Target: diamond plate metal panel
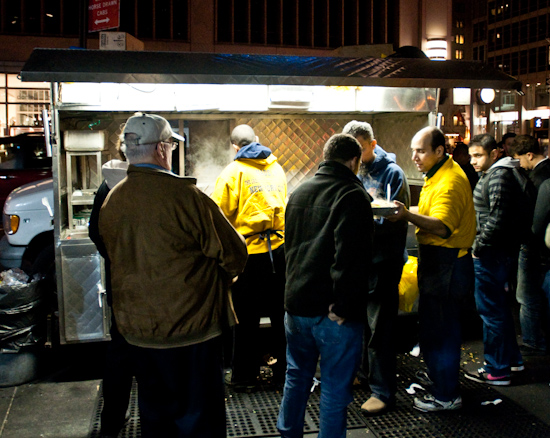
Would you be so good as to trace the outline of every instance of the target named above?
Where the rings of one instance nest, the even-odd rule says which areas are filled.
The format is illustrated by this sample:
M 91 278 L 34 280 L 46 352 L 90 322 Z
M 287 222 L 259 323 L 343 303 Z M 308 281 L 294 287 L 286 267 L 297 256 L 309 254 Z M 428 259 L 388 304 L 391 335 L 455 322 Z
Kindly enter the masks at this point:
M 341 131 L 348 119 L 312 118 L 244 118 L 236 119 L 236 125 L 247 124 L 253 128 L 258 136 L 261 143 L 271 148 L 272 151 L 285 171 L 287 177 L 288 189 L 289 194 L 304 180 L 313 176 L 322 160 L 322 153 L 324 145 L 330 136 Z
M 62 296 L 62 312 L 61 317 L 66 342 L 105 339 L 106 335 L 104 322 L 105 318 L 105 307 L 100 306 L 98 296 L 98 284 L 102 283 L 101 268 L 101 259 L 94 245 L 90 240 L 84 243 L 74 243 L 75 241 L 61 242 L 63 295 Z
M 410 144 L 413 137 L 418 131 L 428 125 L 428 114 L 396 113 L 391 114 L 380 114 L 373 117 L 372 125 L 375 136 L 378 142 L 387 152 L 391 152 L 396 154 L 397 164 L 402 168 L 410 183 L 423 180 L 422 174 L 418 171 L 411 158 L 411 153 Z

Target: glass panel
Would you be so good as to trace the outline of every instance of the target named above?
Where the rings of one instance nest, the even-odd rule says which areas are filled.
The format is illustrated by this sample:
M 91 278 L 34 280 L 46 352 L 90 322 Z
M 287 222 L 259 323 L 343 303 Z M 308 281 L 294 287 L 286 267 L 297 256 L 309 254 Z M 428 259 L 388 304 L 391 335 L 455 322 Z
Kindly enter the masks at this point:
M 172 14 L 170 6 L 170 0 L 156 0 L 155 5 L 155 39 L 168 39 L 171 37 L 170 32 L 170 18 Z
M 34 88 L 49 89 L 49 84 L 45 82 L 23 82 L 19 79 L 17 74 L 7 74 L 7 84 L 8 88 Z
M 12 103 L 21 102 L 38 102 L 49 103 L 49 90 L 31 89 L 8 89 L 8 102 Z
M 3 129 L 7 127 L 6 114 L 6 105 L 0 105 L 0 129 Z M 2 132 L 2 134 L 6 134 L 4 133 Z
M 0 102 L 5 103 L 6 101 L 6 90 L 4 89 L 0 89 Z
M 0 87 L 5 87 L 6 83 L 6 75 L 4 74 L 0 74 Z
M 188 4 L 187 0 L 178 0 L 173 2 L 173 14 L 174 18 L 173 29 L 173 38 L 179 40 L 188 40 L 188 19 L 189 15 L 188 8 Z
M 42 126 L 42 116 L 41 114 L 42 110 L 49 107 L 49 105 L 43 104 L 10 104 L 8 107 L 8 118 L 10 126 Z
M 44 5 L 45 9 L 44 28 L 44 33 L 49 34 L 60 34 L 61 18 L 60 2 L 55 0 L 45 0 Z

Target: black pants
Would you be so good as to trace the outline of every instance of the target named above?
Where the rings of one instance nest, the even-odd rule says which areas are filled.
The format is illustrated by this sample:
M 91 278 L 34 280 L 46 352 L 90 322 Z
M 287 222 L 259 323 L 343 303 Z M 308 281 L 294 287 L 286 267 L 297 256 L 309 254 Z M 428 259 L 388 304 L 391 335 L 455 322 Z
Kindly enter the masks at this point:
M 226 436 L 225 409 L 221 336 L 208 341 L 184 347 L 160 349 L 133 347 L 133 352 L 136 362 L 136 376 L 138 383 L 138 397 L 140 413 L 141 434 L 143 438 L 222 438 Z
M 101 423 L 102 433 L 109 435 L 116 435 L 123 426 L 125 421 L 125 416 L 128 407 L 134 373 L 131 352 L 131 347 L 118 331 L 114 317 L 112 323 L 110 332 L 111 336 L 111 341 L 107 347 L 104 373 L 102 387 L 104 404 L 101 415 Z
M 375 289 L 369 293 L 369 298 L 367 310 L 368 322 L 365 327 L 362 361 L 359 375 L 362 380 L 368 381 L 372 394 L 386 403 L 390 403 L 394 401 L 396 390 L 396 362 L 395 329 L 398 314 L 399 294 L 398 287 L 403 267 L 403 261 L 400 257 L 392 260 L 387 260 L 373 265 L 373 269 L 377 276 L 377 283 Z
M 277 363 L 273 368 L 276 379 L 284 379 L 284 374 L 286 370 L 286 347 L 284 322 L 285 258 L 284 260 L 284 245 L 273 251 L 273 257 L 275 273 L 268 253 L 249 255 L 246 268 L 232 288 L 233 301 L 239 324 L 235 327 L 232 364 L 233 374 L 232 379 L 233 383 L 249 382 L 254 380 L 258 376 L 261 363 L 262 349 L 269 341 L 263 338 L 259 326 L 261 317 L 269 316 L 271 323 L 271 345 L 267 345 L 271 349 L 270 353 L 277 358 Z

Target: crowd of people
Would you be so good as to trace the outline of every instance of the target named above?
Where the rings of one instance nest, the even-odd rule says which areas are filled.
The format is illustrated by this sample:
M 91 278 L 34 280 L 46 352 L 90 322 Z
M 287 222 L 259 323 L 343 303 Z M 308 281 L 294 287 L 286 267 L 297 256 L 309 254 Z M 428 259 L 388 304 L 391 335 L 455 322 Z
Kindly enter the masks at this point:
M 547 312 L 550 295 L 550 252 L 544 243 L 550 215 L 550 164 L 536 139 L 527 135 L 506 137 L 506 148 L 488 134 L 475 136 L 468 145 L 458 145 L 450 156 L 442 130 L 432 126 L 420 130 L 411 140 L 412 161 L 425 178 L 417 206 L 411 206 L 409 184 L 394 155 L 378 145 L 371 124 L 353 120 L 326 142 L 317 172 L 288 195 L 285 172 L 270 149 L 261 143 L 250 125 L 237 125 L 229 137 L 237 155 L 219 176 L 211 197 L 198 190 L 195 179 L 171 173 L 174 140 L 183 140 L 162 116 L 138 113 L 125 122 L 120 147 L 128 163 L 108 163 L 106 175 L 115 167 L 117 176 L 106 181 L 96 199 L 89 233 L 108 264 L 108 296 L 112 309 L 112 342 L 103 384 L 105 403 L 102 418 L 103 437 L 117 436 L 124 423 L 132 377 L 137 378 L 142 437 L 225 437 L 224 384 L 245 392 L 257 389 L 266 350 L 259 328 L 261 317 L 269 316 L 271 323 L 269 350 L 274 383 L 285 383 L 277 424 L 281 437 L 302 437 L 306 407 L 314 380 L 320 369 L 320 437 L 345 437 L 347 408 L 353 399 L 353 385 L 361 385 L 371 393 L 360 409 L 366 415 L 379 415 L 394 407 L 396 394 L 396 331 L 400 277 L 407 258 L 406 241 L 409 222 L 415 225 L 418 244 L 419 341 L 426 367 L 415 374 L 427 392 L 414 400 L 413 408 L 426 412 L 459 409 L 462 405 L 459 382 L 461 343 L 461 308 L 472 294 L 483 325 L 484 367 L 464 377 L 488 385 L 509 385 L 514 374 L 524 369 L 523 355 L 546 355 L 548 334 Z M 514 290 L 519 305 L 523 345 L 518 345 L 508 292 Z M 387 216 L 374 216 L 371 201 L 381 198 L 391 201 L 395 209 Z

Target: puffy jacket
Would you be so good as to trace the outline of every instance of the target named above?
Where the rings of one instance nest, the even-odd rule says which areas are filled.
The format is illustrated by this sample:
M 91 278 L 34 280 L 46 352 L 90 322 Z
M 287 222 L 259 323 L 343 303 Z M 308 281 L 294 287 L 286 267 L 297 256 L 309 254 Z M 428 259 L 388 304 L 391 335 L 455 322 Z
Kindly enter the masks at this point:
M 237 154 L 233 163 L 227 166 L 217 179 L 215 187 L 211 197 L 220 207 L 228 219 L 238 232 L 245 237 L 249 254 L 267 253 L 269 248 L 266 236 L 260 233 L 271 230 L 277 233 L 271 233 L 271 248 L 276 249 L 284 243 L 285 216 L 285 209 L 287 193 L 287 183 L 285 173 L 270 149 L 255 142 L 241 148 Z
M 111 190 L 101 209 L 99 219 L 99 231 L 111 262 L 111 281 L 113 297 L 113 309 L 119 330 L 129 343 L 142 347 L 157 348 L 179 347 L 206 341 L 221 334 L 223 326 L 235 322 L 228 290 L 231 279 L 241 273 L 246 263 L 247 253 L 244 241 L 227 220 L 214 202 L 197 188 L 193 178 L 179 177 L 167 171 L 129 165 L 128 177 Z

